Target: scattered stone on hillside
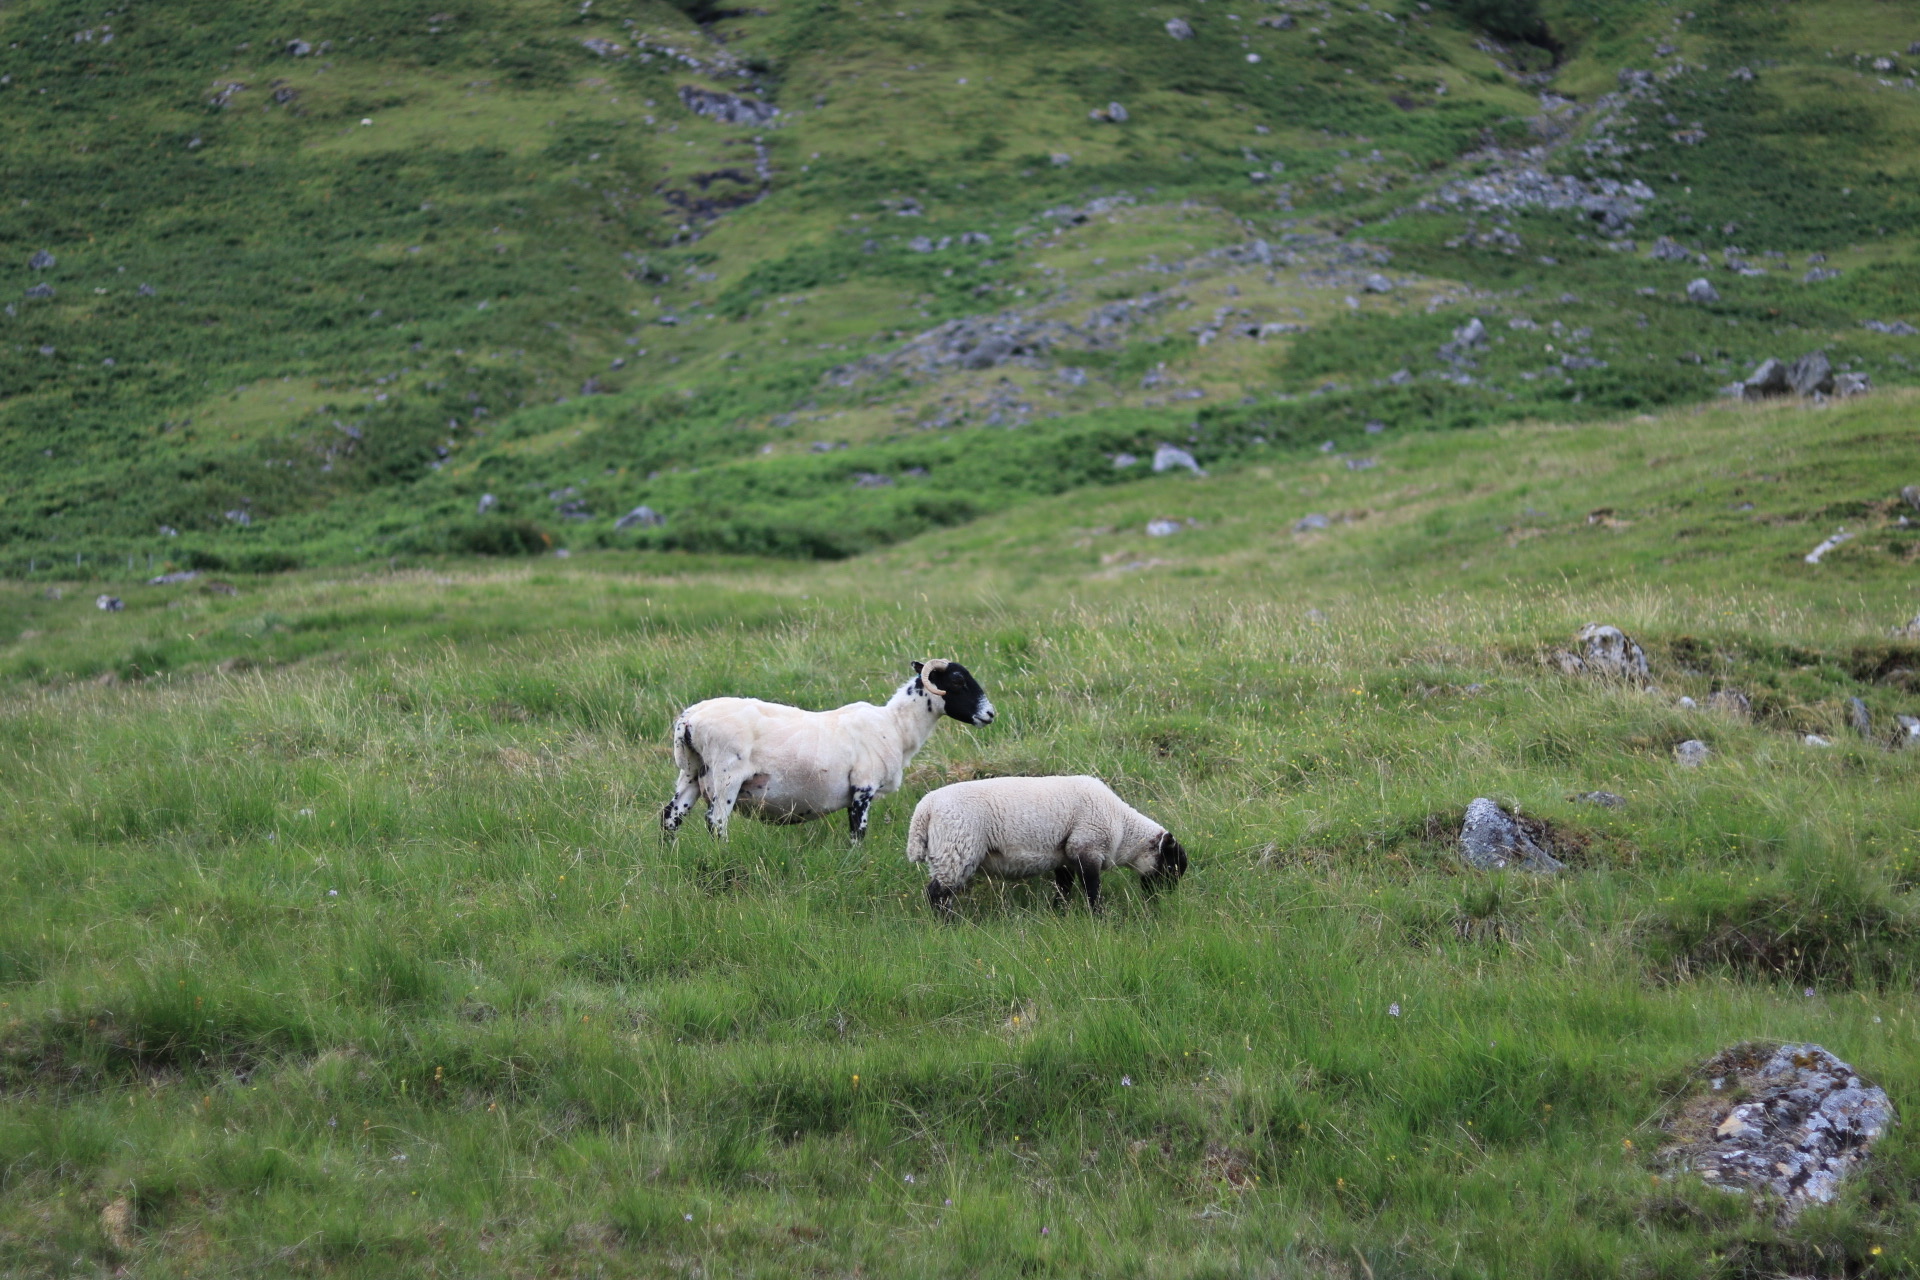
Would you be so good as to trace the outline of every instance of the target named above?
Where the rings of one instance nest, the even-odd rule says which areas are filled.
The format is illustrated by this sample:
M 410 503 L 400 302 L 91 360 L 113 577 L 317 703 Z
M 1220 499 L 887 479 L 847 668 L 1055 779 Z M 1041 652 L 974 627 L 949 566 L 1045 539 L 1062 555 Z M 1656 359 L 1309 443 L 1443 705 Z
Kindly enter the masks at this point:
M 1677 700 L 1676 705 L 1679 709 L 1688 710 L 1696 709 L 1698 704 L 1692 697 L 1683 695 Z
M 1292 527 L 1294 533 L 1301 533 L 1329 528 L 1332 522 L 1329 516 L 1322 513 L 1311 513 L 1296 521 Z
M 1720 301 L 1720 295 L 1709 281 L 1702 277 L 1689 282 L 1686 288 L 1686 295 L 1689 301 L 1700 303 L 1711 303 Z
M 1870 376 L 1863 372 L 1843 372 L 1835 374 L 1832 394 L 1835 399 L 1845 399 L 1867 394 L 1873 389 Z
M 1742 65 L 1729 73 L 1727 79 L 1750 82 L 1756 79 L 1755 73 L 1749 67 Z
M 250 513 L 244 508 L 227 509 L 223 514 L 225 519 L 241 527 L 250 527 L 252 520 Z
M 1842 273 L 1839 268 L 1819 267 L 1813 267 L 1806 271 L 1801 278 L 1803 284 L 1810 284 L 1838 278 Z
M 1465 325 L 1455 329 L 1453 335 L 1453 340 L 1457 345 L 1467 346 L 1482 345 L 1486 340 L 1487 334 L 1485 326 L 1480 317 L 1474 317 Z
M 1637 642 L 1618 628 L 1607 624 L 1588 623 L 1574 637 L 1576 651 L 1556 651 L 1551 660 L 1565 673 L 1641 681 L 1647 679 L 1649 672 L 1644 652 Z
M 1650 254 L 1653 259 L 1660 261 L 1689 261 L 1694 255 L 1670 237 L 1661 235 L 1656 240 Z
M 1382 434 L 1386 429 L 1386 425 L 1383 421 L 1377 420 L 1370 420 L 1364 424 L 1363 430 L 1366 434 L 1373 435 Z
M 1583 213 L 1610 234 L 1625 234 L 1646 204 L 1655 199 L 1655 191 L 1638 180 L 1624 181 L 1600 176 L 1584 180 L 1568 175 L 1551 174 L 1524 162 L 1518 166 L 1448 181 L 1413 207 L 1426 212 L 1452 212 L 1464 206 L 1482 212 L 1509 212 L 1532 208 Z M 1518 247 L 1518 237 L 1503 227 L 1487 235 L 1490 247 Z
M 1707 709 L 1742 721 L 1751 720 L 1752 711 L 1750 699 L 1741 691 L 1730 689 L 1723 689 L 1710 694 L 1705 703 Z
M 864 489 L 891 487 L 894 483 L 893 478 L 884 474 L 867 472 L 857 472 L 854 478 L 854 487 Z
M 1064 167 L 1070 164 L 1073 158 L 1071 153 L 1059 152 L 1052 152 L 1049 157 L 1050 163 L 1055 167 Z
M 1903 487 L 1900 492 L 1901 498 L 1911 507 L 1920 510 L 1920 485 L 1909 485 Z
M 1190 25 L 1183 19 L 1177 17 L 1168 20 L 1165 24 L 1165 29 L 1170 36 L 1177 40 L 1187 40 L 1192 38 L 1193 31 Z
M 1831 393 L 1835 384 L 1834 373 L 1830 362 L 1824 351 L 1815 351 L 1802 356 L 1787 368 L 1785 375 L 1788 384 L 1794 392 L 1802 396 Z
M 1624 808 L 1626 800 L 1618 794 L 1603 790 L 1595 790 L 1574 795 L 1569 798 L 1574 802 L 1591 804 L 1612 809 Z
M 1177 520 L 1166 518 L 1157 518 L 1148 522 L 1145 527 L 1146 536 L 1159 538 L 1168 537 L 1178 533 L 1188 526 Z
M 42 249 L 35 252 L 30 259 L 28 264 L 31 270 L 42 271 L 53 268 L 57 262 L 57 257 L 48 250 Z
M 910 252 L 921 253 L 931 253 L 935 251 L 935 244 L 931 238 L 924 236 L 917 236 L 908 241 L 907 246 Z
M 1803 557 L 1804 562 L 1810 565 L 1820 564 L 1825 555 L 1856 536 L 1842 528 L 1823 541 Z
M 603 394 L 605 389 L 597 377 L 589 376 L 583 383 L 578 394 L 582 396 L 590 396 Z
M 1871 714 L 1862 699 L 1851 696 L 1848 700 L 1848 714 L 1850 727 L 1862 738 L 1872 740 L 1873 730 Z
M 1058 370 L 1056 375 L 1060 381 L 1074 388 L 1085 386 L 1088 380 L 1088 375 L 1084 369 L 1072 366 L 1066 366 Z
M 1894 717 L 1896 725 L 1896 731 L 1894 745 L 1895 749 L 1920 745 L 1920 717 L 1903 714 L 1898 714 Z
M 497 497 L 491 493 L 483 493 L 477 502 L 476 514 L 483 515 L 487 513 L 497 505 Z
M 103 611 L 117 612 L 124 609 L 124 602 L 118 597 L 108 594 L 102 594 L 96 598 L 96 607 Z
M 1167 443 L 1163 443 L 1157 447 L 1152 462 L 1152 470 L 1157 473 L 1183 467 L 1198 475 L 1206 474 L 1192 454 L 1185 450 Z
M 811 452 L 824 453 L 849 447 L 846 442 L 814 441 L 809 447 Z
M 1369 457 L 1346 458 L 1345 465 L 1349 471 L 1360 471 L 1374 469 L 1379 465 L 1377 458 Z
M 1123 452 L 1115 455 L 1111 459 L 1113 467 L 1117 469 L 1129 468 L 1137 464 L 1139 460 L 1136 456 L 1130 453 Z
M 1901 638 L 1920 639 L 1920 614 L 1916 614 L 1912 620 L 1901 626 L 1897 626 L 1891 630 L 1891 635 L 1895 638 Z
M 625 531 L 633 528 L 648 527 L 658 527 L 665 524 L 664 516 L 644 504 L 634 508 L 616 520 L 614 527 L 616 531 Z
M 1378 272 L 1367 275 L 1363 285 L 1364 291 L 1376 294 L 1383 294 L 1390 293 L 1393 289 L 1393 283 L 1386 277 Z
M 1808 1205 L 1829 1203 L 1838 1195 L 1841 1183 L 1859 1167 L 1895 1119 L 1895 1108 L 1884 1090 L 1863 1080 L 1850 1065 L 1815 1043 L 1743 1044 L 1721 1052 L 1703 1066 L 1698 1077 L 1709 1086 L 1688 1100 L 1664 1127 L 1674 1140 L 1661 1153 L 1670 1168 L 1694 1173 L 1713 1186 L 1778 1202 L 1780 1217 L 1789 1221 Z
M 770 122 L 779 115 L 779 110 L 770 104 L 753 99 L 683 84 L 678 90 L 678 95 L 687 109 L 698 115 L 736 125 L 756 125 Z
M 287 54 L 294 57 L 302 57 L 309 56 L 313 50 L 312 44 L 304 40 L 295 38 L 284 47 Z
M 183 570 L 157 575 L 147 580 L 149 585 L 176 585 L 197 579 L 200 575 L 197 571 Z
M 1125 123 L 1130 117 L 1129 113 L 1123 105 L 1117 102 L 1110 102 L 1106 107 L 1093 109 L 1089 114 L 1090 119 L 1100 122 Z
M 1895 336 L 1913 336 L 1920 335 L 1920 329 L 1904 321 L 1862 320 L 1860 326 L 1872 331 Z
M 1711 753 L 1711 748 L 1703 741 L 1696 739 L 1689 739 L 1674 746 L 1673 752 L 1676 762 L 1684 767 L 1696 768 L 1704 764 Z
M 1491 799 L 1480 797 L 1468 805 L 1460 837 L 1462 859 L 1470 868 L 1488 871 L 1512 868 L 1540 873 L 1553 873 L 1564 869 L 1565 864 L 1554 857 L 1535 837 L 1535 833 Z M 1535 829 L 1544 839 L 1544 829 L 1535 824 Z
M 56 291 L 53 285 L 44 281 L 35 284 L 25 290 L 25 297 L 32 299 L 48 299 L 56 296 Z
M 155 295 L 157 291 L 150 283 L 142 283 L 137 290 L 137 295 L 143 297 L 150 297 Z
M 1812 747 L 1824 748 L 1832 745 L 1831 740 L 1821 735 L 1813 733 L 1808 733 L 1803 736 L 1803 744 Z

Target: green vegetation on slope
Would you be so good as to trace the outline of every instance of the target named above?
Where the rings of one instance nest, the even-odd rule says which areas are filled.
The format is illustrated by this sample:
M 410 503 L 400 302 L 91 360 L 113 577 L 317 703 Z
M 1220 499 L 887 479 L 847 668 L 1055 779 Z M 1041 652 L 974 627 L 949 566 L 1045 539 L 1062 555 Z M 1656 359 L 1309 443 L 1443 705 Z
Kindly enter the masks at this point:
M 936 1275 L 1893 1276 L 1920 1271 L 1920 1167 L 1909 1126 L 1896 1127 L 1837 1203 L 1793 1224 L 1662 1167 L 1660 1122 L 1709 1054 L 1753 1037 L 1823 1042 L 1907 1104 L 1920 1084 L 1914 1001 L 1920 758 L 1851 737 L 1844 700 L 1862 697 L 1881 730 L 1919 700 L 1920 641 L 1888 637 L 1920 604 L 1893 486 L 1920 472 L 1906 393 L 1818 410 L 1742 407 L 1571 427 L 1539 423 L 1375 442 L 1370 470 L 1315 454 L 1062 495 L 833 566 L 609 551 L 532 564 L 128 587 L 123 613 L 22 585 L 0 592 L 14 644 L 0 750 L 9 869 L 0 882 L 0 1268 L 22 1276 L 124 1267 L 143 1275 L 832 1272 Z M 929 652 L 966 660 L 1003 712 L 989 729 L 941 728 L 858 850 L 832 822 L 658 841 L 670 717 L 686 702 L 727 691 L 822 705 L 881 695 Z M 1179 833 L 1196 860 L 1184 884 L 1150 904 L 1120 876 L 1106 918 L 1055 912 L 1042 885 L 975 886 L 953 928 L 933 922 L 900 846 L 918 795 L 963 776 L 1095 771 Z M 1484 793 L 1547 823 L 1571 870 L 1551 880 L 1463 873 L 1449 842 L 1465 803 Z M 1657 690 L 1567 679 L 1539 659 L 1594 618 L 1623 625 L 1647 647 Z M 1722 687 L 1753 697 L 1751 723 L 1680 705 Z M 1799 558 L 1840 521 L 1860 535 L 1814 567 Z M 1678 768 L 1671 746 L 1695 737 L 1713 748 L 1704 768 Z M 1619 811 L 1574 802 L 1595 787 L 1626 797 Z

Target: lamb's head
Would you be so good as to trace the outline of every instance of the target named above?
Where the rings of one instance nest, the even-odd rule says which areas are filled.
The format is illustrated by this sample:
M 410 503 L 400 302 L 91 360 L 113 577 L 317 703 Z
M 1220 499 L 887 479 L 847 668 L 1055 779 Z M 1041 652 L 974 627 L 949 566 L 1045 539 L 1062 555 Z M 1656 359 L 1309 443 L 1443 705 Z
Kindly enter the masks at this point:
M 1179 881 L 1188 868 L 1188 856 L 1183 847 L 1171 833 L 1163 830 L 1154 838 L 1148 851 L 1136 859 L 1133 865 L 1149 888 L 1169 887 Z
M 966 723 L 983 726 L 991 723 L 995 717 L 995 710 L 979 683 L 963 665 L 946 659 L 930 659 L 923 663 L 916 661 L 912 665 L 926 691 L 938 700 L 944 715 Z

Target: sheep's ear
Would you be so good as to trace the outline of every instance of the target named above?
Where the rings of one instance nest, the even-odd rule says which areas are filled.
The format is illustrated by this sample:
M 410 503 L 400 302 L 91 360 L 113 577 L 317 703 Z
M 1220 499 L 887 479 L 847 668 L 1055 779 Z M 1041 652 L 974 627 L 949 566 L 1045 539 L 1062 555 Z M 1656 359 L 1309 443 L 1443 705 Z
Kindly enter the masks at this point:
M 924 664 L 920 661 L 912 661 L 911 666 L 912 670 L 917 674 L 922 672 Z

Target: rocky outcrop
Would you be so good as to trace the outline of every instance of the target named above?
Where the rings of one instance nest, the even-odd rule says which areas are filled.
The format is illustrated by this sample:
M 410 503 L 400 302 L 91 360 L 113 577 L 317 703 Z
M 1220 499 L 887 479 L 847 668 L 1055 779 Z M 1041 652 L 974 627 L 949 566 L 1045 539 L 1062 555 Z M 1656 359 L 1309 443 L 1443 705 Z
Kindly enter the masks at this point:
M 1756 401 L 1794 394 L 1811 399 L 1842 398 L 1863 394 L 1871 389 L 1871 380 L 1865 373 L 1836 372 L 1824 351 L 1813 351 L 1789 363 L 1776 358 L 1765 359 L 1744 379 L 1725 387 L 1725 394 L 1734 399 Z
M 1525 824 L 1489 798 L 1481 797 L 1473 800 L 1467 808 L 1460 836 L 1461 859 L 1470 867 L 1477 870 L 1517 869 L 1539 873 L 1554 873 L 1566 868 L 1545 846 L 1545 828 L 1538 824 Z
M 1649 671 L 1644 652 L 1636 641 L 1616 627 L 1607 624 L 1589 623 L 1575 634 L 1573 651 L 1556 651 L 1549 660 L 1567 674 L 1595 676 L 1639 682 L 1648 679 Z
M 738 125 L 758 125 L 768 123 L 780 114 L 777 108 L 763 101 L 705 89 L 684 84 L 678 90 L 678 96 L 687 109 L 700 116 Z
M 1725 1191 L 1774 1201 L 1781 1217 L 1790 1220 L 1809 1205 L 1830 1203 L 1894 1122 L 1895 1108 L 1884 1090 L 1864 1080 L 1854 1068 L 1817 1044 L 1744 1044 L 1718 1054 L 1698 1072 L 1703 1086 L 1664 1127 L 1674 1140 L 1660 1154 L 1670 1170 L 1688 1172 Z

